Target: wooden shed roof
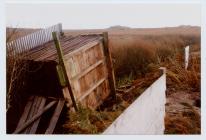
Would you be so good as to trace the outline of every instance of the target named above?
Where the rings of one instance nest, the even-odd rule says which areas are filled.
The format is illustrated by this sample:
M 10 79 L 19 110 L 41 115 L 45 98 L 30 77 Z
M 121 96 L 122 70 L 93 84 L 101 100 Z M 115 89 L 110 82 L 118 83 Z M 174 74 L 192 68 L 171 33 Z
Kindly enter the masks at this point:
M 104 38 L 100 35 L 80 35 L 76 36 L 63 36 L 59 38 L 62 49 L 64 55 L 71 53 L 71 52 L 80 48 L 86 45 L 90 45 L 88 44 L 94 45 L 98 43 L 99 41 L 103 39 Z M 26 52 L 26 55 L 29 60 L 40 61 L 51 61 L 51 60 L 55 61 L 59 58 L 58 57 L 55 45 L 53 40 L 44 44 L 31 49 L 30 50 Z

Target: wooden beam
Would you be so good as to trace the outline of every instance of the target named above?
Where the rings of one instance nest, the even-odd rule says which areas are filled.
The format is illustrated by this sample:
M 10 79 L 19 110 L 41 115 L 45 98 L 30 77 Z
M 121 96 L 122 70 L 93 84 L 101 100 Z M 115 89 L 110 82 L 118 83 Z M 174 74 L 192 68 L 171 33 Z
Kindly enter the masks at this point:
M 49 109 L 55 104 L 56 104 L 57 101 L 53 101 L 49 103 L 45 108 L 40 111 L 29 120 L 23 125 L 19 128 L 14 131 L 14 134 L 18 134 L 19 133 L 29 126 L 30 125 L 36 120 L 44 113 Z
M 58 64 L 57 66 L 56 64 L 56 68 L 58 75 L 59 81 L 62 87 L 63 87 L 67 86 L 66 79 L 65 80 L 65 75 L 63 73 L 62 66 Z
M 38 118 L 34 123 L 31 128 L 29 132 L 31 134 L 35 134 L 38 127 L 38 125 L 40 121 L 41 118 Z M 38 97 L 42 99 L 41 100 L 37 113 L 44 108 L 46 102 L 46 98 L 42 97 Z
M 37 113 L 39 105 L 40 105 L 41 100 L 42 99 L 37 96 L 35 96 L 33 103 L 28 116 L 26 121 L 28 121 L 30 119 Z M 32 125 L 28 127 L 27 127 L 23 133 L 30 133 L 30 128 L 31 130 Z
M 65 78 L 68 90 L 69 90 L 69 92 L 73 105 L 75 109 L 75 111 L 78 111 L 77 105 L 75 100 L 73 92 L 71 86 L 71 84 L 68 77 L 66 70 L 65 63 L 64 65 L 63 53 L 61 49 L 61 47 L 59 39 L 58 40 L 56 32 L 52 32 L 53 39 L 55 44 L 56 50 L 57 48 L 57 52 L 59 59 L 59 64 L 61 65 L 63 74 Z
M 100 80 L 96 83 L 89 89 L 84 93 L 83 94 L 79 99 L 78 101 L 81 101 L 87 96 L 95 89 L 100 85 L 107 79 L 105 78 L 104 78 Z
M 111 92 L 112 97 L 116 100 L 116 89 L 115 91 L 116 87 L 115 80 L 114 70 L 113 66 L 112 59 L 109 47 L 108 40 L 108 34 L 107 32 L 103 32 L 103 41 L 104 53 L 106 57 L 107 66 L 108 70 L 108 79 Z
M 58 121 L 60 115 L 65 103 L 65 100 L 59 100 L 58 104 L 51 119 L 48 127 L 45 133 L 46 134 L 52 134 L 55 128 Z
M 73 51 L 67 54 L 65 54 L 65 58 L 68 59 L 70 58 L 75 54 L 81 53 L 86 51 L 90 49 L 91 48 L 92 48 L 100 43 L 97 41 L 93 41 L 91 42 L 90 42 L 77 49 L 76 49 Z
M 32 97 L 29 97 L 29 99 L 25 107 L 20 119 L 16 128 L 16 129 L 21 128 L 19 127 L 23 125 L 24 122 L 25 124 L 25 120 L 26 121 L 29 114 L 30 109 L 31 109 L 34 98 L 34 96 L 30 96 Z
M 72 80 L 76 79 L 80 79 L 80 78 L 88 73 L 95 68 L 104 63 L 105 60 L 103 59 L 101 60 L 100 60 L 94 64 L 92 65 L 82 72 L 78 74 L 73 77 L 72 76 Z

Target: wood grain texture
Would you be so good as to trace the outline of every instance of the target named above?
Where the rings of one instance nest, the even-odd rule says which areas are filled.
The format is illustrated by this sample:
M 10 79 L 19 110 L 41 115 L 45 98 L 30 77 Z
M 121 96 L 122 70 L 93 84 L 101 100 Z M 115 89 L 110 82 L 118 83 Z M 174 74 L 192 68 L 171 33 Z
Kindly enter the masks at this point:
M 59 100 L 57 107 L 56 107 L 53 115 L 51 119 L 48 127 L 45 133 L 46 134 L 52 134 L 55 128 L 60 115 L 65 103 L 65 100 Z
M 57 34 L 56 32 L 52 32 L 53 39 L 54 41 L 58 56 L 59 61 L 59 65 L 61 65 L 62 69 L 62 71 L 64 75 L 66 82 L 69 93 L 74 107 L 76 111 L 78 110 L 74 95 L 71 85 L 71 82 L 70 82 L 66 67 L 65 66 L 64 57 L 63 59 L 63 54 L 59 39 L 58 38 Z
M 29 134 L 35 134 L 37 130 L 41 117 L 39 117 L 34 123 L 31 127 L 30 132 L 29 130 Z M 41 98 L 39 107 L 36 114 L 40 112 L 39 111 L 43 109 L 45 105 L 46 101 L 46 98 L 42 97 L 39 98 Z
M 32 106 L 34 98 L 34 96 L 29 97 L 29 100 L 28 100 L 23 112 L 23 115 L 22 113 L 21 117 L 19 121 L 16 129 L 17 129 L 23 125 L 26 121 L 29 114 L 29 112 Z
M 106 57 L 108 72 L 108 77 L 111 93 L 111 94 L 115 100 L 116 98 L 116 89 L 115 91 L 116 87 L 115 80 L 114 70 L 113 66 L 112 59 L 109 46 L 108 43 L 109 39 L 108 41 L 108 34 L 109 33 L 105 32 L 103 34 L 103 41 L 104 53 Z
M 28 116 L 26 121 L 27 121 L 33 117 L 37 112 L 38 110 L 39 104 L 41 101 L 41 97 L 40 99 L 37 95 L 36 97 L 35 95 L 33 103 Z M 29 133 L 31 128 L 31 126 L 27 127 L 23 133 Z
M 108 67 L 106 61 L 106 57 L 104 54 L 104 48 L 102 42 L 97 42 L 99 43 L 93 43 L 85 45 L 84 47 L 73 53 L 65 57 L 65 64 L 67 68 L 67 74 L 70 74 L 71 87 L 73 88 L 75 99 L 79 102 L 94 109 L 109 95 L 110 89 L 106 89 L 111 87 L 105 85 L 109 84 L 108 83 Z M 104 79 L 103 81 L 101 80 Z
M 41 110 L 42 110 L 46 102 L 46 98 L 42 97 L 35 96 L 31 96 L 28 101 L 26 105 L 23 113 L 21 117 L 17 126 L 16 130 L 23 126 L 24 124 L 34 116 Z M 35 121 L 32 125 L 27 127 L 22 133 L 31 134 L 35 134 L 36 131 L 41 117 Z
M 19 127 L 19 128 L 14 131 L 14 134 L 17 134 L 21 132 L 30 125 L 36 120 L 44 113 L 53 106 L 56 102 L 57 101 L 53 101 L 51 102 L 47 105 L 35 115 L 30 119 L 24 123 L 25 124 Z

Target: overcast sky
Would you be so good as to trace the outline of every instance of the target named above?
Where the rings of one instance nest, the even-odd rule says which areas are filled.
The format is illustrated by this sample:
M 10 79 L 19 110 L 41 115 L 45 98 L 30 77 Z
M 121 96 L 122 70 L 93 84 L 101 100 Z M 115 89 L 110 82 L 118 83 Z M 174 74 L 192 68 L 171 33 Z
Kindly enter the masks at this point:
M 183 25 L 190 25 L 201 26 L 201 4 L 149 4 L 135 3 L 137 4 L 6 4 L 6 25 L 16 27 L 42 28 L 61 22 L 64 29 L 89 29 L 106 28 L 111 26 L 118 25 L 140 28 L 163 27 L 168 27 Z

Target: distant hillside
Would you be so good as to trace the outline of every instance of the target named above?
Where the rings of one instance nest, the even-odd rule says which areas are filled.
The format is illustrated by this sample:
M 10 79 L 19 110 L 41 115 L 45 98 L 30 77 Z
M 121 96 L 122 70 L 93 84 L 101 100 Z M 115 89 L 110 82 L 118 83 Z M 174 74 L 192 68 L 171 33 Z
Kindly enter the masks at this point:
M 115 25 L 117 26 L 112 26 L 107 29 L 109 30 L 127 30 L 132 28 L 125 26 Z
M 200 27 L 196 26 L 186 26 L 184 25 L 176 27 L 172 27 L 154 28 L 133 28 L 117 25 L 119 26 L 112 26 L 108 28 L 104 29 L 99 29 L 81 30 L 63 30 L 67 33 L 65 34 L 82 34 L 101 33 L 105 31 L 109 32 L 110 35 L 124 35 L 128 34 L 137 35 L 154 35 L 171 34 L 189 35 L 191 34 L 200 35 L 201 29 Z

